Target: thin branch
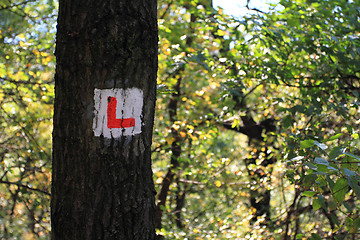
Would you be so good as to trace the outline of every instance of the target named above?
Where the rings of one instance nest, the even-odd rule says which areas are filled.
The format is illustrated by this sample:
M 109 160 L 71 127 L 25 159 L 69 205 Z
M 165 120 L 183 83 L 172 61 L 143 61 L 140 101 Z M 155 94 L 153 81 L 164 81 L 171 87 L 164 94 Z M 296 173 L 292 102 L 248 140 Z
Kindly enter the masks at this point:
M 249 6 L 250 0 L 247 0 L 246 8 L 251 11 L 255 11 L 261 13 L 261 14 L 265 14 L 265 12 L 260 10 L 256 8 L 250 8 Z
M 52 195 L 48 192 L 44 190 L 39 189 L 30 187 L 31 186 L 24 185 L 20 183 L 16 182 L 12 182 L 0 180 L 0 183 L 10 185 L 15 185 L 21 188 L 23 188 L 33 191 L 39 192 L 49 196 L 50 196 Z
M 160 15 L 159 19 L 163 19 L 170 8 L 174 1 L 175 0 L 171 0 L 168 4 L 165 10 L 161 16 Z
M 35 2 L 35 0 L 29 0 L 22 2 L 18 3 L 14 3 L 10 5 L 1 7 L 0 10 L 0 11 L 2 10 L 6 10 L 16 7 L 23 5 L 24 5 L 31 2 Z
M 261 81 L 261 82 L 250 90 L 243 96 L 242 97 L 240 104 L 240 106 L 243 106 L 244 104 L 245 98 L 251 94 L 253 92 L 260 86 L 265 82 L 263 81 Z
M 34 85 L 38 84 L 40 85 L 45 84 L 49 84 L 53 82 L 54 81 L 48 81 L 40 83 L 38 82 L 33 82 L 21 80 L 18 80 L 18 81 L 6 78 L 0 77 L 0 80 L 6 81 L 7 82 L 17 84 L 15 85 L 22 84 Z
M 4 106 L 0 106 L 0 108 L 5 114 L 9 118 L 13 120 L 22 130 L 25 134 L 25 135 L 29 137 L 37 147 L 40 150 L 42 150 L 42 148 L 35 138 L 20 122 L 15 119 L 15 117 L 10 116 L 7 112 L 3 107 Z M 42 151 L 50 162 L 51 158 L 50 154 L 45 151 Z

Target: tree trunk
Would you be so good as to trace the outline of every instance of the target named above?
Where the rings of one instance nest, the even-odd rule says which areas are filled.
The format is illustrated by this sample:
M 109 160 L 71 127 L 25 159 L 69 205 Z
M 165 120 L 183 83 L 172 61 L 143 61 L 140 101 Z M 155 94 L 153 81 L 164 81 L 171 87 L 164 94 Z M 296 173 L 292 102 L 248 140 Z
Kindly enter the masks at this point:
M 59 10 L 56 55 L 57 63 L 55 79 L 55 102 L 53 144 L 53 174 L 51 207 L 52 231 L 52 239 L 122 239 L 126 240 L 137 239 L 155 239 L 155 190 L 152 178 L 151 161 L 151 145 L 156 93 L 157 59 L 157 35 L 156 0 L 93 0 L 81 1 L 59 0 Z

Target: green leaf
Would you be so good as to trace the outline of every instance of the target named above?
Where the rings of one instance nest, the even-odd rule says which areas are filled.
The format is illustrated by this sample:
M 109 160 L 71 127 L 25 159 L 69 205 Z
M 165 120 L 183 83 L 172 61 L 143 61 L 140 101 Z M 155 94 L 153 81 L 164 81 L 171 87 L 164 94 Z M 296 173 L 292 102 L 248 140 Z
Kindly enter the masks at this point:
M 341 167 L 345 169 L 345 168 L 350 170 L 353 171 L 357 171 L 358 167 L 358 163 L 357 163 L 356 159 L 352 158 L 347 155 L 342 159 L 341 163 Z
M 358 218 L 360 217 L 356 218 L 353 222 L 352 226 L 350 230 L 351 233 L 355 233 L 358 232 L 358 231 L 360 227 L 360 218 Z
M 342 203 L 345 208 L 351 213 L 352 213 L 353 209 L 352 211 L 352 207 L 346 202 L 344 202 Z
M 359 157 L 354 155 L 350 153 L 345 153 L 345 155 L 349 156 L 355 159 L 360 161 L 360 158 Z
M 323 164 L 319 164 L 317 170 L 316 174 L 320 174 L 324 175 L 325 173 L 325 175 L 329 172 L 328 167 L 327 165 Z
M 315 2 L 311 3 L 311 5 L 312 7 L 317 8 L 321 6 L 321 4 L 317 2 Z
M 296 239 L 302 239 L 303 238 L 303 234 L 297 234 L 296 237 Z
M 352 176 L 347 178 L 348 182 L 348 184 L 352 189 L 360 200 L 360 189 L 359 182 L 356 178 L 355 176 Z
M 305 140 L 300 143 L 300 147 L 301 149 L 305 148 L 309 148 L 314 146 L 315 144 L 313 140 Z
M 332 148 L 329 154 L 329 159 L 333 160 L 334 159 L 335 159 L 341 155 L 345 153 L 346 149 L 345 147 L 341 147 L 340 146 Z
M 321 238 L 318 234 L 314 233 L 311 234 L 311 239 L 314 240 L 321 240 Z
M 314 164 L 306 162 L 305 164 L 304 162 L 304 165 L 309 167 L 311 169 L 317 171 L 317 166 L 314 165 Z
M 319 143 L 318 141 L 313 141 L 315 145 L 319 147 L 320 149 L 324 150 L 328 148 L 328 146 L 323 143 Z
M 281 120 L 284 127 L 285 128 L 287 128 L 293 125 L 294 124 L 293 119 L 294 118 L 290 115 L 287 115 Z
M 328 170 L 339 171 L 338 169 L 329 165 L 328 167 L 327 165 L 327 168 Z
M 311 187 L 315 182 L 317 178 L 318 177 L 314 174 L 308 174 L 310 175 L 306 175 L 304 178 L 303 183 L 302 185 L 306 187 Z
M 344 178 L 339 178 L 336 182 L 332 191 L 334 195 L 333 196 L 336 201 L 340 204 L 344 201 L 346 193 L 347 193 L 348 189 L 348 181 Z
M 337 134 L 333 136 L 330 137 L 330 138 L 323 141 L 321 142 L 326 142 L 335 140 L 339 138 L 344 134 L 340 133 L 338 134 Z
M 324 210 L 327 211 L 327 207 L 325 201 L 325 197 L 321 194 L 319 194 L 317 200 L 318 198 L 319 203 Z
M 347 168 L 342 169 L 344 170 L 344 173 L 346 177 L 352 177 L 357 175 L 356 172 L 352 171 Z
M 345 225 L 348 231 L 349 230 L 350 232 L 351 227 L 352 229 L 353 223 L 353 219 L 351 217 L 347 217 L 345 221 Z
M 338 226 L 340 226 L 340 224 L 337 217 L 335 216 L 337 215 L 331 214 L 330 217 L 333 223 L 334 223 Z
M 294 114 L 298 113 L 296 112 L 301 113 L 306 113 L 307 107 L 306 107 L 302 105 L 297 105 L 293 107 L 293 109 L 292 107 L 290 111 Z
M 321 158 L 315 158 L 314 161 L 315 164 L 319 164 L 328 166 L 329 164 L 330 163 L 326 160 Z
M 335 184 L 333 180 L 328 176 L 326 176 L 326 179 L 330 188 L 331 191 L 334 187 L 335 185 Z
M 298 27 L 300 24 L 299 18 L 295 17 L 290 17 L 292 18 L 287 19 L 289 25 L 296 27 Z
M 314 211 L 315 211 L 321 208 L 321 205 L 318 198 L 314 198 L 313 201 L 312 206 Z
M 305 191 L 301 194 L 304 196 L 308 197 L 312 197 L 316 195 L 317 193 L 318 192 L 310 191 Z

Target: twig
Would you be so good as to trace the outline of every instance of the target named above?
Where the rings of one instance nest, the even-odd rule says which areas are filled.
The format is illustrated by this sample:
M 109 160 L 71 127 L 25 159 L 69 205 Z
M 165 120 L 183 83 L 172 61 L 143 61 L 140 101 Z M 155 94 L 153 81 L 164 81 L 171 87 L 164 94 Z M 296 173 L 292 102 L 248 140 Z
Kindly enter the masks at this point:
M 29 0 L 22 2 L 18 3 L 14 3 L 10 5 L 4 6 L 0 8 L 0 12 L 2 10 L 5 10 L 20 6 L 26 4 L 30 2 L 35 2 L 35 0 Z
M 260 10 L 256 8 L 250 8 L 249 6 L 250 0 L 247 0 L 246 8 L 251 11 L 255 11 L 261 13 L 261 14 L 265 14 L 265 12 Z
M 0 183 L 10 185 L 15 185 L 21 188 L 23 188 L 33 191 L 39 192 L 49 196 L 50 196 L 52 195 L 48 192 L 44 190 L 39 189 L 30 187 L 31 186 L 24 185 L 20 183 L 16 182 L 12 182 L 0 180 Z
M 173 4 L 174 0 L 171 0 L 168 4 L 164 12 L 163 13 L 159 18 L 159 19 L 163 19 L 170 8 L 171 5 Z

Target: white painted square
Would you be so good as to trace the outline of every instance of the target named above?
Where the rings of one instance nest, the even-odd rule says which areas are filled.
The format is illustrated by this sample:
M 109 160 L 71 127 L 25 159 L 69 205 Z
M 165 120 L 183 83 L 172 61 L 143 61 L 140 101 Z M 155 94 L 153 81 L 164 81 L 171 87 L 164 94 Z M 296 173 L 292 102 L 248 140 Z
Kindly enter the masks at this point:
M 93 130 L 95 136 L 100 136 L 102 135 L 106 138 L 119 138 L 122 136 L 133 135 L 141 133 L 141 129 L 142 123 L 141 119 L 142 115 L 143 99 L 143 94 L 142 90 L 135 88 L 123 89 L 119 89 L 116 88 L 112 89 L 94 89 L 94 105 L 95 109 L 94 111 Z M 116 106 L 116 116 L 117 120 L 122 119 L 129 119 L 135 120 L 135 126 L 129 127 L 121 127 L 109 128 L 108 125 L 109 104 L 108 99 L 109 97 L 116 98 L 117 103 Z

